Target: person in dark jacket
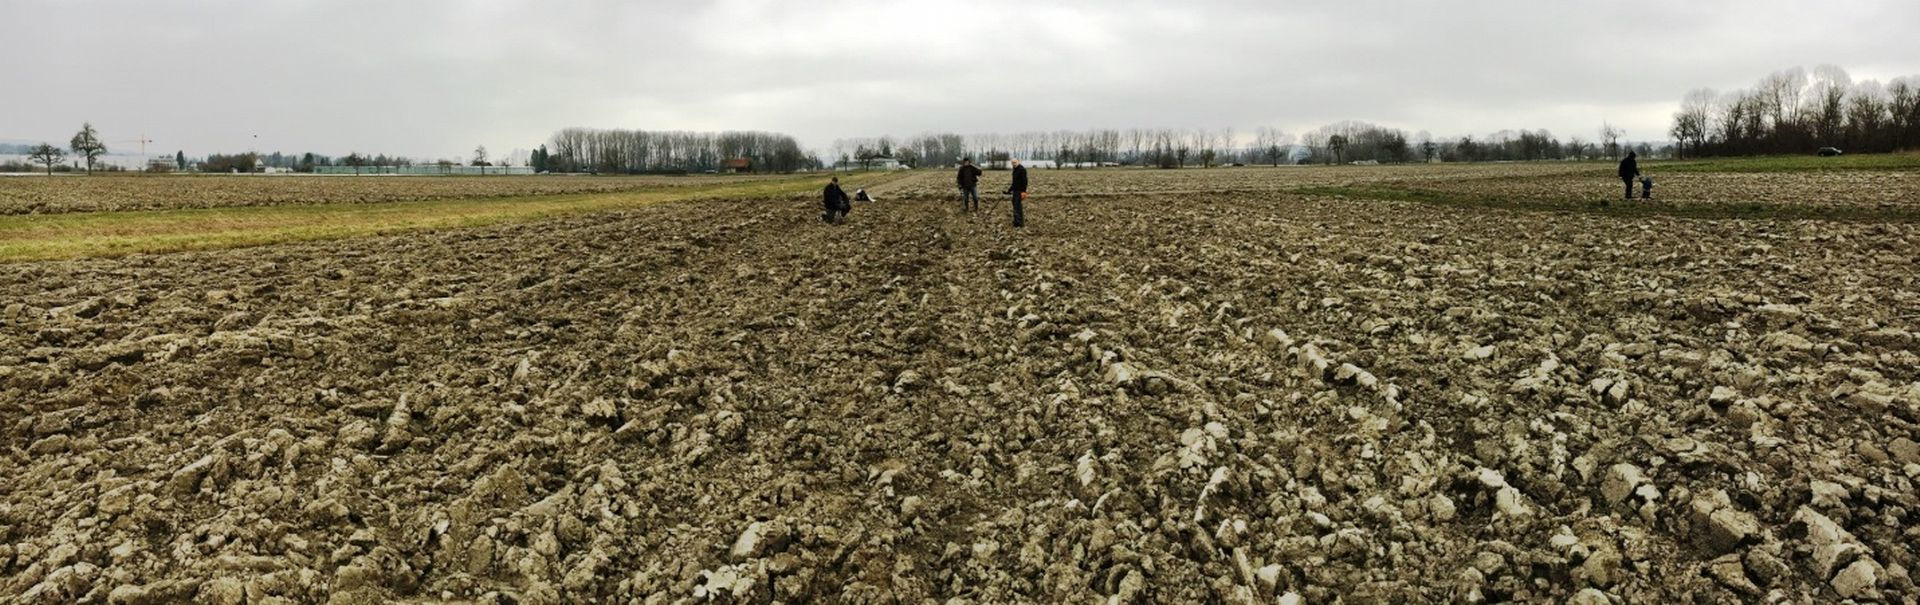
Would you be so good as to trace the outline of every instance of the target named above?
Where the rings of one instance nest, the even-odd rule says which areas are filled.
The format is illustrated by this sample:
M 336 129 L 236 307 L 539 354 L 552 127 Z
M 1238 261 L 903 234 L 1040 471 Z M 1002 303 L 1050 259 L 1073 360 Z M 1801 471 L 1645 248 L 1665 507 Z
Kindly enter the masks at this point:
M 845 218 L 851 207 L 850 199 L 844 190 L 840 187 L 837 177 L 833 177 L 823 192 L 823 203 L 824 209 L 823 220 L 828 223 L 835 223 Z
M 1637 165 L 1636 154 L 1630 150 L 1628 154 L 1620 163 L 1618 169 L 1618 175 L 1625 185 L 1625 199 L 1629 200 L 1633 199 L 1633 187 L 1635 178 L 1640 175 Z
M 978 167 L 974 166 L 970 159 L 963 159 L 957 175 L 957 184 L 962 193 L 963 210 L 977 210 L 979 203 L 977 190 L 978 182 L 982 172 Z
M 1012 197 L 1013 215 L 1013 226 L 1017 228 L 1023 226 L 1023 204 L 1028 188 L 1028 180 L 1026 168 L 1016 158 L 1010 161 L 1012 168 L 1012 181 L 1007 193 Z

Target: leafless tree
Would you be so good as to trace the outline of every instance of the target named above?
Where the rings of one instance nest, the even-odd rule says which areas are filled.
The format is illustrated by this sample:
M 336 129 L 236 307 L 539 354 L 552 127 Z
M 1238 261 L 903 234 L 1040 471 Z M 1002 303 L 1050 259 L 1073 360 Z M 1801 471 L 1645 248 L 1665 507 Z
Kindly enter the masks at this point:
M 1674 117 L 1674 125 L 1671 132 L 1682 156 L 1690 146 L 1696 156 L 1700 154 L 1704 146 L 1711 119 L 1711 111 L 1718 94 L 1708 87 L 1691 91 L 1684 96 L 1679 110 Z
M 88 123 L 83 123 L 83 128 L 72 137 L 69 148 L 78 156 L 84 159 L 86 163 L 86 170 L 90 174 L 99 156 L 107 153 L 107 147 L 104 142 L 99 139 L 97 131 Z
M 62 161 L 65 156 L 65 151 L 48 143 L 43 142 L 31 148 L 29 156 L 32 160 L 45 166 L 48 175 L 52 175 L 52 167 Z
M 1838 145 L 1845 117 L 1845 98 L 1852 85 L 1851 79 L 1845 70 L 1831 64 L 1825 64 L 1815 67 L 1806 101 L 1807 106 L 1801 112 L 1818 145 Z
M 1619 139 L 1624 135 L 1624 131 L 1611 125 L 1610 122 L 1603 121 L 1598 133 L 1604 147 L 1610 158 L 1617 159 L 1619 152 Z

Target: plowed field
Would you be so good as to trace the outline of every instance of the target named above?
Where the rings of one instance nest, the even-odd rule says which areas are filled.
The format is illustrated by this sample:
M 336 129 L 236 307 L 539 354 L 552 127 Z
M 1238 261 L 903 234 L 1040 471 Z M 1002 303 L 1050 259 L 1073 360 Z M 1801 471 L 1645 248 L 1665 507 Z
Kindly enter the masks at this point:
M 1750 220 L 1503 210 L 1295 193 L 1247 168 L 1246 187 L 1186 188 L 1169 172 L 1105 171 L 1071 177 L 1081 195 L 1048 197 L 1054 171 L 1036 172 L 1027 229 L 1013 230 L 994 194 L 979 215 L 958 212 L 941 172 L 885 184 L 842 225 L 821 224 L 814 201 L 688 201 L 506 225 L 176 254 L 0 265 L 0 598 L 26 602 L 898 602 L 1407 602 L 1504 601 L 1604 603 L 1913 600 L 1920 529 L 1920 225 L 1901 221 Z M 1882 203 L 1873 183 L 1857 199 Z

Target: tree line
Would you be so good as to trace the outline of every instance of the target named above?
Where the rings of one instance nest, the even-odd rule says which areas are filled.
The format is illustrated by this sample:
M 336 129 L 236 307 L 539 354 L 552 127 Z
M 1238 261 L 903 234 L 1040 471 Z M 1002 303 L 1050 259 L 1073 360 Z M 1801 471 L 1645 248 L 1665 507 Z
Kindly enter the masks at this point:
M 1853 81 L 1844 68 L 1823 64 L 1810 71 L 1798 66 L 1768 74 L 1751 88 L 1720 92 L 1705 87 L 1685 93 L 1669 131 L 1683 156 L 1712 156 L 1809 153 L 1823 147 L 1834 147 L 1850 152 L 1888 152 L 1920 148 L 1920 76 L 1899 77 L 1884 84 L 1876 80 Z
M 784 134 L 754 131 L 703 132 L 576 128 L 566 128 L 557 132 L 534 154 L 536 171 L 644 174 L 648 173 L 680 173 L 722 170 L 728 160 L 747 159 L 747 170 L 755 172 L 787 172 L 818 167 L 816 159 L 803 151 L 796 139 Z
M 910 166 L 951 166 L 963 158 L 993 163 L 1013 158 L 1095 166 L 1105 164 L 1135 164 L 1151 157 L 1152 163 L 1208 166 L 1228 162 L 1234 137 L 1232 129 L 1161 129 L 1134 128 L 1042 131 L 961 135 L 954 133 L 926 133 L 900 138 L 889 136 L 837 139 L 829 146 L 830 159 L 842 163 L 857 163 L 878 158 L 891 158 Z
M 1577 136 L 1562 140 L 1546 130 L 1502 130 L 1488 135 L 1438 139 L 1425 131 L 1415 133 L 1356 120 L 1345 120 L 1325 125 L 1296 135 L 1277 128 L 1259 127 L 1244 135 L 1231 128 L 1209 129 L 1129 128 L 974 134 L 928 133 L 899 138 L 888 136 L 838 139 L 829 149 L 830 159 L 851 165 L 886 157 L 911 166 L 950 166 L 963 157 L 991 163 L 1012 157 L 1056 162 L 1062 166 L 1126 165 L 1165 168 L 1322 163 L 1376 162 L 1380 163 L 1568 160 L 1616 157 L 1630 149 L 1649 155 L 1663 151 L 1649 144 L 1624 142 L 1624 132 L 1604 123 L 1592 143 Z

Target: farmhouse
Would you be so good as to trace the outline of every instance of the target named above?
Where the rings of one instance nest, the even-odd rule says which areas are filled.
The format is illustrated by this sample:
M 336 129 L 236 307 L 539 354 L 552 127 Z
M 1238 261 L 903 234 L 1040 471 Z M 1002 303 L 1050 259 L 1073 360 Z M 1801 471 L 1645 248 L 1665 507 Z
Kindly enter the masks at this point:
M 748 173 L 752 172 L 752 166 L 750 158 L 732 158 L 725 161 L 723 171 L 729 173 Z

